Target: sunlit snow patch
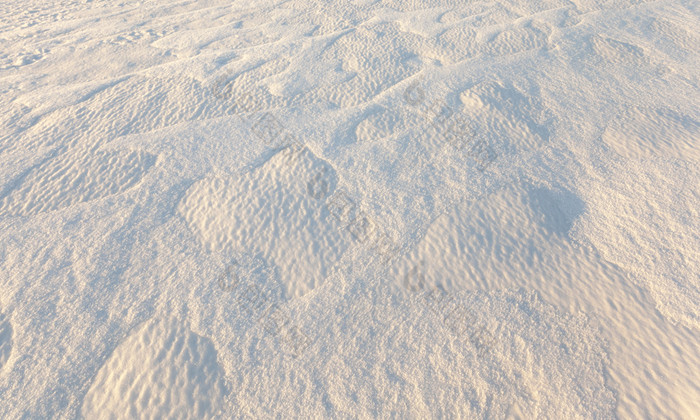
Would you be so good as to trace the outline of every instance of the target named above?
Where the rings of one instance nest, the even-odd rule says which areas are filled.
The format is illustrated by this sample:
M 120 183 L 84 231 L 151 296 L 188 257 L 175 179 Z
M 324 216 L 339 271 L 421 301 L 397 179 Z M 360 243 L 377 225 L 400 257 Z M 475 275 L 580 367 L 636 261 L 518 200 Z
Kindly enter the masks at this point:
M 82 408 L 82 414 L 86 419 L 107 418 L 163 418 L 196 419 L 214 418 L 222 407 L 225 393 L 224 373 L 217 361 L 217 352 L 211 340 L 195 334 L 175 318 L 164 321 L 150 321 L 138 331 L 126 339 L 115 351 L 99 371 L 85 397 Z
M 190 227 L 210 249 L 220 251 L 228 247 L 234 250 L 259 254 L 278 268 L 289 296 L 300 296 L 318 287 L 341 256 L 352 245 L 352 234 L 330 215 L 325 205 L 325 200 L 335 189 L 337 182 L 335 171 L 328 163 L 315 157 L 308 149 L 295 153 L 284 148 L 261 166 L 237 179 L 229 178 L 202 179 L 191 187 L 179 205 L 178 210 Z

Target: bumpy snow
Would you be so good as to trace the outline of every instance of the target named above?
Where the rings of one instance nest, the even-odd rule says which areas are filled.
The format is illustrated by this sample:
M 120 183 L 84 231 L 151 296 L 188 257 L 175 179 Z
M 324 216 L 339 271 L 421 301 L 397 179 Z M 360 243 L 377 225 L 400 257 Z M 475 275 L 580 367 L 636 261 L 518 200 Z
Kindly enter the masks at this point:
M 0 5 L 0 419 L 271 418 L 698 418 L 700 411 L 700 82 L 700 8 L 691 0 L 292 0 L 288 1 L 176 0 L 4 0 Z

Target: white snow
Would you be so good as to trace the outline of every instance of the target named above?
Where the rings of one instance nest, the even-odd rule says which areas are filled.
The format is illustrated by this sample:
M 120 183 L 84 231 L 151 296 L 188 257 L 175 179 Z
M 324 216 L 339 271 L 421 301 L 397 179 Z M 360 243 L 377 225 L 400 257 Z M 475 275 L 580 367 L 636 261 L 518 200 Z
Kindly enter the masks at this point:
M 123 0 L 7 0 L 0 3 L 0 418 L 197 418 L 698 418 L 700 414 L 700 123 L 700 8 L 692 0 L 385 0 Z

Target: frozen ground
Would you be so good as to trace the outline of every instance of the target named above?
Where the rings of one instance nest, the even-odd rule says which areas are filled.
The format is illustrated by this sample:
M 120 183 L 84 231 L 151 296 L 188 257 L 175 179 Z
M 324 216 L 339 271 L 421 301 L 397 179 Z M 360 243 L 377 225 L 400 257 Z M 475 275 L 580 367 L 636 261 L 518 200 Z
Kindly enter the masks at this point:
M 185 1 L 3 0 L 0 11 L 0 419 L 77 418 L 700 418 L 700 32 L 700 8 L 696 1 L 588 0 Z

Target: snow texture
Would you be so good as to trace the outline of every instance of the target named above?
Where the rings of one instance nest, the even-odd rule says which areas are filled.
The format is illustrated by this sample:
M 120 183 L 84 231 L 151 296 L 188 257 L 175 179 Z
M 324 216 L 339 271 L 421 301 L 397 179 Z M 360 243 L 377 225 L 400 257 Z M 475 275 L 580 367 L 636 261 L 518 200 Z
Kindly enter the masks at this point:
M 263 418 L 697 418 L 700 414 L 700 83 L 700 8 L 691 0 L 286 0 L 123 0 L 5 0 L 0 9 L 0 419 Z

